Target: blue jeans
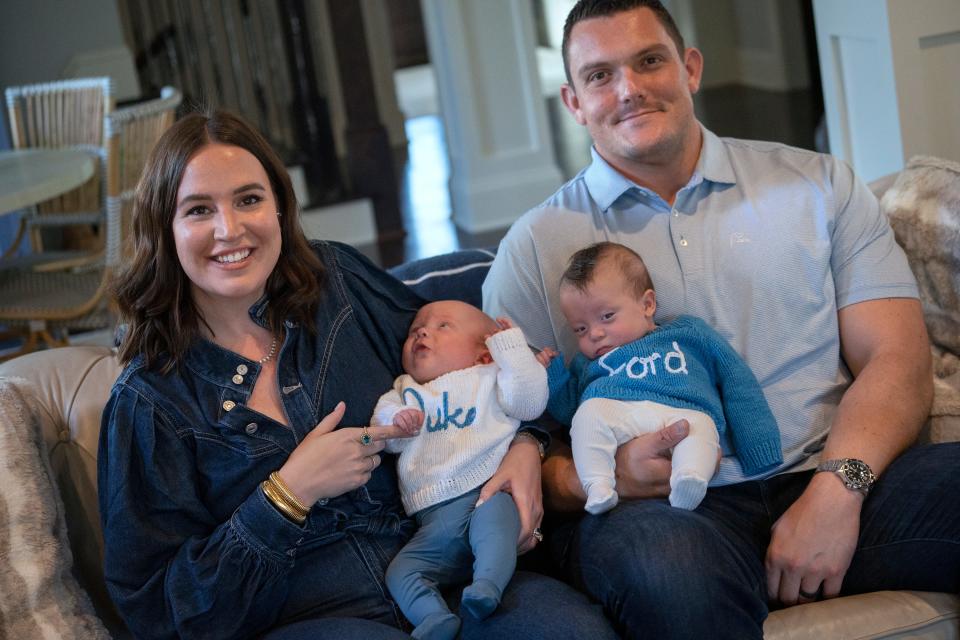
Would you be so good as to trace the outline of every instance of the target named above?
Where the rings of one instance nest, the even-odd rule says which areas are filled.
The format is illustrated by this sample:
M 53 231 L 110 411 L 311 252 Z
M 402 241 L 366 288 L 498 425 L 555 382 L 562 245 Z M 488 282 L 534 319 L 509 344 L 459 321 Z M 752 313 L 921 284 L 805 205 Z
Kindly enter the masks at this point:
M 412 538 L 391 561 L 386 573 L 386 583 L 393 597 L 410 622 L 417 626 L 430 615 L 450 612 L 438 588 L 475 580 L 490 580 L 502 592 L 508 584 L 516 566 L 516 550 L 520 527 L 519 516 L 512 497 L 505 493 L 498 493 L 478 508 L 473 508 L 481 493 L 480 487 L 463 495 L 416 513 L 419 528 Z
M 700 506 L 693 512 L 673 508 L 664 500 L 626 501 L 608 513 L 558 525 L 548 539 L 572 583 L 603 604 L 615 627 L 628 638 L 762 638 L 762 624 L 768 613 L 764 563 L 772 525 L 803 492 L 813 473 L 808 471 L 710 489 Z M 842 595 L 889 589 L 905 589 L 960 592 L 960 447 L 960 443 L 919 446 L 908 450 L 889 466 L 863 504 L 858 545 L 842 587 Z
M 580 640 L 587 637 L 593 640 L 616 640 L 617 636 L 604 616 L 600 606 L 592 603 L 584 596 L 561 582 L 537 573 L 517 571 L 509 584 L 498 609 L 482 622 L 470 616 L 464 616 L 460 634 L 461 640 Z M 390 625 L 357 618 L 320 618 L 300 621 L 277 629 L 263 637 L 267 640 L 390 640 L 410 637 Z M 459 590 L 449 594 L 453 610 L 459 598 Z

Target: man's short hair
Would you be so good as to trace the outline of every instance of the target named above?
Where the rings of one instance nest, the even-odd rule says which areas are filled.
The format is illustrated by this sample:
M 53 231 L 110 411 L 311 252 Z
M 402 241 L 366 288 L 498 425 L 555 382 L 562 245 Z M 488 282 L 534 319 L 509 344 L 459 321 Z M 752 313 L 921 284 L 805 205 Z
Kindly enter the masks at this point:
M 684 41 L 671 15 L 659 0 L 579 0 L 569 13 L 564 26 L 562 45 L 562 57 L 567 81 L 572 88 L 573 82 L 569 64 L 569 39 L 574 26 L 579 22 L 587 19 L 610 16 L 614 14 L 639 8 L 647 8 L 654 12 L 657 18 L 674 42 L 682 59 L 685 49 Z
M 560 286 L 571 286 L 583 293 L 593 281 L 597 268 L 602 264 L 612 261 L 627 281 L 632 284 L 635 297 L 639 300 L 647 290 L 654 290 L 654 285 L 643 260 L 635 251 L 621 244 L 605 241 L 599 242 L 579 250 L 572 255 L 560 280 Z

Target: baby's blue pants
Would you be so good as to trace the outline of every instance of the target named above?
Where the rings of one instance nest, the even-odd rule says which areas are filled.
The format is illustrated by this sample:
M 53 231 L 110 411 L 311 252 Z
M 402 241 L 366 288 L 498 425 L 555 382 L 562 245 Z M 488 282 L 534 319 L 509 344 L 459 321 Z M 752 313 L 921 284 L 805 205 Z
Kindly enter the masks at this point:
M 428 615 L 450 611 L 438 588 L 469 581 L 471 577 L 474 581 L 482 579 L 491 581 L 503 592 L 512 576 L 516 565 L 516 554 L 520 525 L 518 512 L 511 496 L 501 491 L 478 508 L 474 508 L 480 492 L 480 487 L 464 495 L 430 507 L 415 514 L 420 528 L 391 562 L 386 573 L 386 583 L 395 600 L 411 623 L 418 626 Z

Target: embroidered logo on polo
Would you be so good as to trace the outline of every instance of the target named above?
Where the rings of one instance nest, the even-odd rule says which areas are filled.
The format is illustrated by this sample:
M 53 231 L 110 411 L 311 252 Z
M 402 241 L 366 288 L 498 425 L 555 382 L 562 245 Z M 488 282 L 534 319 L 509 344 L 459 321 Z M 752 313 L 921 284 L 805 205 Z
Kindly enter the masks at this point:
M 731 247 L 737 244 L 748 244 L 752 242 L 751 238 L 747 234 L 743 232 L 732 232 L 729 237 L 729 243 Z
M 401 397 L 404 404 L 413 404 L 407 401 L 408 393 L 426 416 L 425 426 L 428 432 L 434 432 L 444 430 L 451 426 L 461 429 L 471 426 L 475 422 L 477 411 L 475 407 L 464 408 L 460 407 L 450 412 L 448 392 L 444 391 L 440 405 L 436 407 L 434 417 L 428 414 L 423 398 L 415 389 L 408 387 L 403 390 Z M 465 411 L 465 416 L 461 419 Z
M 622 373 L 633 379 L 641 379 L 649 375 L 657 375 L 657 360 L 662 360 L 663 367 L 667 373 L 688 375 L 685 357 L 677 342 L 673 340 L 672 345 L 674 350 L 663 354 L 655 352 L 647 356 L 634 356 L 615 368 L 607 363 L 608 358 L 619 352 L 619 348 L 613 350 L 600 357 L 597 363 L 608 372 L 608 376 L 614 376 Z

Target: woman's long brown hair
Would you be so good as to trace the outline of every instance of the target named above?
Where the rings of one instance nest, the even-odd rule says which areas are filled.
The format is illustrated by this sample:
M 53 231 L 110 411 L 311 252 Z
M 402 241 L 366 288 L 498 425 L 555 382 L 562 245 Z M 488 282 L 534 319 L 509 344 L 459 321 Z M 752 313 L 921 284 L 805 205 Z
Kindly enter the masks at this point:
M 177 258 L 172 226 L 176 208 L 176 196 L 187 165 L 195 153 L 207 144 L 218 143 L 241 147 L 256 157 L 267 172 L 280 214 L 281 250 L 277 264 L 266 282 L 265 292 L 269 299 L 266 322 L 274 334 L 281 334 L 283 321 L 289 318 L 309 330 L 314 330 L 314 318 L 325 274 L 321 263 L 309 245 L 300 225 L 298 207 L 290 178 L 281 160 L 262 136 L 240 117 L 225 111 L 215 111 L 209 114 L 193 113 L 182 118 L 167 130 L 150 153 L 136 192 L 132 225 L 132 261 L 113 281 L 113 294 L 127 327 L 119 352 L 121 363 L 128 364 L 137 354 L 144 354 L 147 368 L 158 366 L 164 373 L 178 365 L 192 342 L 199 336 L 201 323 L 205 322 L 191 295 L 191 284 Z

